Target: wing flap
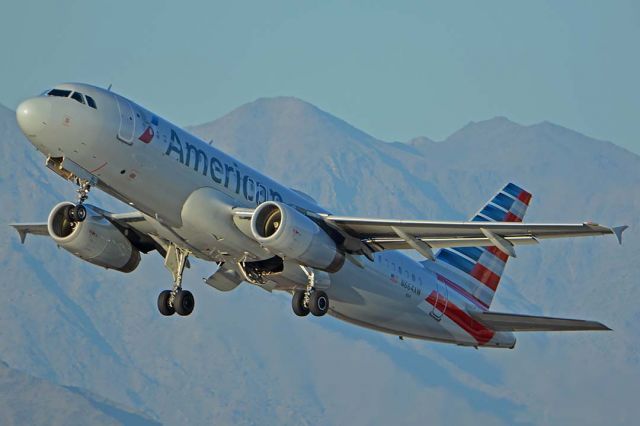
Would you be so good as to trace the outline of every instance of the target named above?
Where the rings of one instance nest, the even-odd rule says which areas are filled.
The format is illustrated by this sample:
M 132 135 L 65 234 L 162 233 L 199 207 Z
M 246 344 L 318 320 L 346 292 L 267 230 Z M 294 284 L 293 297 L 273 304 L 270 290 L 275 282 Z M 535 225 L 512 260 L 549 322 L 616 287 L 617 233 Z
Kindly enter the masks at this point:
M 412 221 L 358 218 L 326 215 L 324 220 L 342 230 L 351 236 L 371 244 L 381 250 L 412 249 L 412 244 L 408 243 L 406 238 L 399 238 L 398 229 L 402 233 L 419 240 L 434 248 L 485 246 L 494 246 L 496 238 L 514 245 L 527 244 L 534 244 L 541 239 L 564 238 L 607 235 L 620 233 L 619 228 L 611 228 L 590 222 L 575 224 L 543 224 L 512 222 L 458 222 Z
M 586 320 L 560 318 L 493 312 L 473 312 L 469 314 L 475 319 L 495 331 L 511 331 L 515 332 L 526 331 L 603 331 L 612 329 L 599 322 Z
M 463 247 L 492 246 L 493 244 L 487 237 L 477 238 L 452 237 L 450 238 L 416 238 L 435 249 L 442 248 Z M 371 244 L 380 250 L 396 250 L 409 249 L 414 248 L 408 244 L 405 239 L 397 238 L 376 238 L 364 239 L 363 241 Z M 527 244 L 531 245 L 539 243 L 536 238 L 529 236 L 523 236 L 519 237 L 507 237 L 506 239 L 514 245 L 522 245 Z
M 331 216 L 326 216 L 324 220 L 339 226 L 346 231 L 355 236 L 368 237 L 373 238 L 394 237 L 398 236 L 391 227 L 396 227 L 410 234 L 419 238 L 456 237 L 474 237 L 487 238 L 480 228 L 486 229 L 502 237 L 531 236 L 538 238 L 553 238 L 569 236 L 614 234 L 611 228 L 588 222 L 577 224 L 539 224 L 515 222 L 451 222 L 429 221 L 411 221 Z

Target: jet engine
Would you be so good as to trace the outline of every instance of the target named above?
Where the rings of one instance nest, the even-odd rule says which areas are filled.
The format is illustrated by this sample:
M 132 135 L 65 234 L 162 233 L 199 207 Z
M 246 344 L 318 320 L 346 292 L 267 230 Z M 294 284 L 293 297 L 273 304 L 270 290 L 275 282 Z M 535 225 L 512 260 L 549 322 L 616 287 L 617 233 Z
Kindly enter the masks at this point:
M 69 210 L 75 206 L 67 201 L 55 206 L 49 215 L 47 225 L 49 234 L 54 241 L 61 247 L 78 257 L 93 264 L 127 273 L 135 270 L 140 261 L 140 253 L 122 233 L 119 229 L 106 219 L 101 212 L 89 205 L 84 204 L 88 215 L 85 220 L 81 222 L 69 220 Z
M 271 252 L 285 259 L 293 259 L 306 266 L 330 272 L 337 272 L 344 263 L 345 257 L 329 234 L 310 218 L 292 207 L 280 202 L 268 201 L 259 205 L 252 216 L 251 229 L 253 236 L 262 246 Z

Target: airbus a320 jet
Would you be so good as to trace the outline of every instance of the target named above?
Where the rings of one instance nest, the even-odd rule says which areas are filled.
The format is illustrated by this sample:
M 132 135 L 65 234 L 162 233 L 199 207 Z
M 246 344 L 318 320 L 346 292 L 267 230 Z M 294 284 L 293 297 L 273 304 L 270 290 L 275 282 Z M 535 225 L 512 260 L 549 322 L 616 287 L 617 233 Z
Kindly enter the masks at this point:
M 522 223 L 532 195 L 514 183 L 508 183 L 467 222 L 441 222 L 336 216 L 318 205 L 310 196 L 273 180 L 141 106 L 113 92 L 86 84 L 60 84 L 40 95 L 26 100 L 17 107 L 17 123 L 30 142 L 44 155 L 47 168 L 78 186 L 78 200 L 54 205 L 46 223 L 13 224 L 23 243 L 27 234 L 49 236 L 59 246 L 89 263 L 117 271 L 131 272 L 140 264 L 141 254 L 157 250 L 174 279 L 172 287 L 161 292 L 156 302 L 161 315 L 191 315 L 195 305 L 193 293 L 183 288 L 183 272 L 190 256 L 218 264 L 206 283 L 221 291 L 231 291 L 243 282 L 292 294 L 292 311 L 299 316 L 328 314 L 357 325 L 399 336 L 477 347 L 514 348 L 514 331 L 603 330 L 609 329 L 599 322 L 494 312 L 489 310 L 509 258 L 517 256 L 515 247 L 545 239 L 615 234 L 620 242 L 625 226 L 610 228 L 593 223 L 561 224 Z M 135 213 L 112 213 L 86 202 L 91 188 L 97 188 L 135 208 Z M 400 252 L 413 249 L 426 259 L 418 262 Z

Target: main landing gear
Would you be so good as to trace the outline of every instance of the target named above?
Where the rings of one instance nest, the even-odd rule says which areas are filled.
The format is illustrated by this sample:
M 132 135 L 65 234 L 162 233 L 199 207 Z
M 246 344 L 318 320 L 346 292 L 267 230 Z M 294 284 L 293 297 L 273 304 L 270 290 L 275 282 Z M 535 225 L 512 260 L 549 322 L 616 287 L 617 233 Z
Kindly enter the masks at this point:
M 79 186 L 77 191 L 78 195 L 78 202 L 75 206 L 71 207 L 67 210 L 68 219 L 72 222 L 81 222 L 85 220 L 87 216 L 87 211 L 83 204 L 88 197 L 91 186 L 90 182 L 87 180 L 77 178 L 76 182 Z
M 157 302 L 158 308 L 161 314 L 169 317 L 175 313 L 182 316 L 186 316 L 191 314 L 195 306 L 195 300 L 193 295 L 190 291 L 182 289 L 182 277 L 189 253 L 187 250 L 178 247 L 170 243 L 165 259 L 165 265 L 172 273 L 174 282 L 172 290 L 164 290 L 159 294 Z
M 293 295 L 292 302 L 292 308 L 295 314 L 302 317 L 307 315 L 310 313 L 315 316 L 323 316 L 328 312 L 329 306 L 329 299 L 327 295 L 324 291 L 315 289 L 315 280 L 313 271 L 301 266 L 302 270 L 307 274 L 308 282 L 305 290 L 296 290 Z

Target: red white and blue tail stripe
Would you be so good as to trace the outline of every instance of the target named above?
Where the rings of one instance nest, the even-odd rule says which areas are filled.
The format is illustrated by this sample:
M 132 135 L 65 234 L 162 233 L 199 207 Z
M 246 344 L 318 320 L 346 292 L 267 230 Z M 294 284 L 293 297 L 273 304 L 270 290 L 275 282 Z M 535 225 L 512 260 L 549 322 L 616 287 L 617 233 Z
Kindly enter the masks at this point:
M 438 261 L 444 262 L 456 268 L 471 278 L 470 292 L 479 304 L 488 309 L 498 286 L 509 256 L 493 246 L 487 247 L 471 247 L 449 248 L 440 250 L 436 257 Z M 531 199 L 531 194 L 513 183 L 509 183 L 480 210 L 471 220 L 476 221 L 509 222 L 522 222 Z

